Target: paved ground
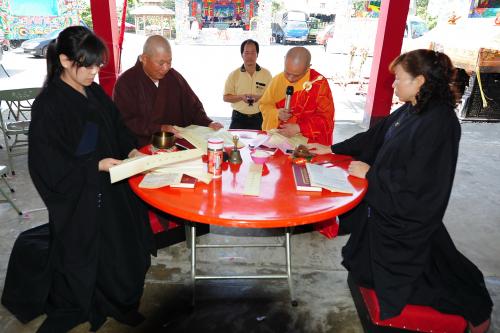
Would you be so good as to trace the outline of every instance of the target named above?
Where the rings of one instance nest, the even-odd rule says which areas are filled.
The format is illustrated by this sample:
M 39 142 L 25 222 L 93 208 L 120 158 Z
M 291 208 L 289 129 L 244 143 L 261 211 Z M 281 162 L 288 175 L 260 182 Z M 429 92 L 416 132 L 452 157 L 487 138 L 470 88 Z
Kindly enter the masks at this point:
M 220 117 L 230 117 L 231 113 L 230 104 L 222 101 L 223 89 L 227 75 L 234 69 L 240 66 L 242 62 L 239 52 L 239 46 L 215 46 L 177 45 L 172 42 L 173 54 L 173 67 L 185 77 L 202 102 L 209 116 Z M 371 58 L 367 59 L 360 70 L 360 57 L 355 57 L 349 70 L 349 58 L 345 55 L 325 53 L 324 48 L 318 45 L 308 46 L 312 54 L 312 64 L 314 68 L 327 77 L 334 78 L 337 85 L 330 85 L 334 91 L 334 96 L 348 94 L 359 89 L 359 85 L 352 85 L 345 87 L 339 84 L 351 79 L 357 80 L 359 75 L 368 76 L 371 62 Z M 0 70 L 0 89 L 11 89 L 42 85 L 46 71 L 45 59 L 34 58 L 30 55 L 24 54 L 20 48 L 4 53 L 3 65 L 11 76 L 7 78 L 4 72 Z M 283 70 L 284 57 L 290 46 L 277 45 L 261 46 L 260 55 L 258 61 L 262 66 L 268 68 L 274 76 Z M 122 60 L 123 71 L 129 68 L 136 62 L 137 56 L 141 53 L 144 37 L 126 33 Z M 354 106 L 337 109 L 336 120 L 362 120 L 362 108 Z M 364 96 L 357 96 L 355 100 L 350 99 L 350 103 L 355 103 L 359 101 L 364 104 Z
M 108 321 L 100 332 L 116 333 L 141 332 L 312 332 L 358 333 L 362 331 L 346 282 L 346 271 L 340 264 L 340 250 L 347 238 L 342 236 L 329 241 L 318 233 L 306 233 L 292 236 L 294 278 L 299 306 L 295 308 L 290 306 L 286 284 L 282 282 L 244 281 L 198 282 L 197 287 L 198 303 L 193 312 L 189 308 L 190 287 L 189 282 L 189 253 L 184 243 L 161 250 L 153 262 L 147 277 L 141 310 L 149 320 L 134 330 L 112 320 Z M 495 304 L 500 304 L 500 205 L 500 124 L 464 123 L 457 174 L 445 222 L 458 248 L 482 270 Z M 227 54 L 239 55 L 236 47 L 178 46 L 174 48 L 175 65 L 186 77 L 205 104 L 210 115 L 228 123 L 229 107 L 222 102 L 221 91 L 224 77 L 239 61 L 227 59 Z M 47 213 L 31 182 L 26 165 L 26 154 L 15 158 L 16 176 L 8 178 L 17 191 L 12 195 L 25 214 L 20 218 L 8 204 L 0 203 L 0 292 L 3 285 L 7 265 L 12 245 L 19 232 L 47 221 Z M 209 250 L 200 253 L 200 269 L 205 272 L 221 271 L 238 274 L 259 272 L 273 273 L 283 269 L 283 252 L 277 249 L 261 251 L 236 249 L 231 251 Z M 364 129 L 359 126 L 364 102 L 363 97 L 355 94 L 359 87 L 333 85 L 336 103 L 335 141 L 340 141 Z M 43 61 L 10 52 L 7 57 L 6 69 L 13 74 L 12 80 L 0 76 L 0 89 L 17 86 L 38 86 L 43 80 Z M 249 242 L 278 239 L 275 232 L 267 233 L 214 228 L 210 234 L 201 237 L 202 242 L 232 241 Z M 0 306 L 0 332 L 8 333 L 35 332 L 43 316 L 26 325 L 20 324 L 6 309 Z M 286 46 L 270 46 L 261 49 L 262 65 L 267 66 L 275 73 L 279 72 Z M 326 76 L 338 65 L 333 57 L 317 63 Z M 500 332 L 500 309 L 494 307 L 492 332 Z M 319 58 L 321 48 L 313 48 L 313 62 Z M 88 332 L 88 326 L 82 325 L 72 333 Z M 6 164 L 5 153 L 0 150 L 0 164 Z M 212 52 L 224 57 L 227 67 Z M 129 65 L 134 58 L 130 55 L 127 60 Z M 273 56 L 264 59 L 265 52 Z

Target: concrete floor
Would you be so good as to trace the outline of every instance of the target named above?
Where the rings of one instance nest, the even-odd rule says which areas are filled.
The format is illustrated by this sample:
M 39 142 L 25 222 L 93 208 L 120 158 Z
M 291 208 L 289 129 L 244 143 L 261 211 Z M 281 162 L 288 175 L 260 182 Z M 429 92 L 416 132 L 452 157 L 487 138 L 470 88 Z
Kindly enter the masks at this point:
M 200 332 L 314 332 L 357 333 L 363 331 L 346 283 L 347 273 L 341 265 L 340 251 L 347 237 L 328 240 L 317 232 L 297 234 L 292 237 L 293 275 L 299 307 L 291 307 L 286 281 L 249 280 L 201 281 L 196 285 L 197 303 L 192 312 L 190 306 L 191 289 L 190 282 L 189 252 L 184 243 L 160 250 L 147 276 L 141 311 L 148 319 L 140 327 L 130 328 L 109 319 L 99 333 Z M 445 221 L 457 247 L 483 271 L 487 286 L 496 305 L 500 300 L 500 208 L 500 124 L 476 123 L 462 123 L 463 130 L 457 174 Z M 20 218 L 7 203 L 0 203 L 0 288 L 3 287 L 8 260 L 14 240 L 21 231 L 47 222 L 47 213 L 42 202 L 31 183 L 26 164 L 26 154 L 15 158 L 16 176 L 8 179 L 17 191 L 13 195 L 17 204 L 25 213 Z M 284 251 L 280 249 L 251 250 L 237 249 L 204 249 L 199 251 L 200 270 L 204 272 L 218 272 L 238 274 L 275 273 L 284 271 Z M 232 241 L 241 242 L 273 242 L 279 238 L 274 231 L 237 230 L 213 228 L 210 234 L 199 237 L 202 242 Z M 33 333 L 45 318 L 41 317 L 26 325 L 21 324 L 4 308 L 0 305 L 0 333 Z M 339 141 L 363 130 L 356 122 L 338 122 L 335 126 L 335 142 Z M 491 332 L 500 332 L 500 310 L 496 306 L 493 311 Z M 89 326 L 84 323 L 70 332 L 76 333 L 88 332 Z M 0 164 L 6 164 L 5 152 L 0 149 Z

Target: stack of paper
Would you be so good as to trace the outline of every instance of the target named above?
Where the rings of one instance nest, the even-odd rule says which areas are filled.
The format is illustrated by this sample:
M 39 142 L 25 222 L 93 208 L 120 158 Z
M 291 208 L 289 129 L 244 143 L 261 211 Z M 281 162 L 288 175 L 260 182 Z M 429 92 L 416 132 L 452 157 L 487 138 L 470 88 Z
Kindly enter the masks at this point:
M 196 125 L 191 125 L 184 128 L 182 127 L 174 126 L 175 129 L 178 130 L 181 135 L 198 149 L 204 152 L 208 151 L 207 150 L 207 142 L 209 138 L 216 137 L 220 138 L 224 140 L 224 145 L 233 145 L 233 134 L 224 129 L 222 129 L 215 131 L 209 127 L 205 127 Z M 244 147 L 244 145 L 239 139 L 238 144 L 238 148 Z
M 343 169 L 336 167 L 330 167 L 330 168 L 320 165 L 306 163 L 306 168 L 309 175 L 311 185 L 323 188 L 329 190 L 333 192 L 338 192 L 342 193 L 353 194 L 354 190 L 351 184 L 347 179 L 348 175 Z
M 194 187 L 194 183 L 190 181 L 188 182 L 190 186 L 184 186 L 182 179 L 195 178 L 200 181 L 207 183 L 211 182 L 212 176 L 206 172 L 206 164 L 202 161 L 201 157 L 197 157 L 197 158 L 167 165 L 152 169 L 149 174 L 147 174 L 139 185 L 139 187 L 146 188 L 158 188 L 166 186 L 181 187 Z
M 273 130 L 268 131 L 269 139 L 265 143 L 266 146 L 273 148 L 277 148 L 282 150 L 285 154 L 287 150 L 292 150 L 296 147 L 301 144 L 307 144 L 308 139 L 300 134 L 301 133 L 297 134 L 292 137 L 287 137 L 279 133 L 276 129 L 271 129 Z
M 112 183 L 125 179 L 136 174 L 162 166 L 173 164 L 184 161 L 188 161 L 202 156 L 204 153 L 196 149 L 188 150 L 174 152 L 157 154 L 155 155 L 140 156 L 135 158 L 124 160 L 121 164 L 114 166 L 109 169 L 110 177 Z

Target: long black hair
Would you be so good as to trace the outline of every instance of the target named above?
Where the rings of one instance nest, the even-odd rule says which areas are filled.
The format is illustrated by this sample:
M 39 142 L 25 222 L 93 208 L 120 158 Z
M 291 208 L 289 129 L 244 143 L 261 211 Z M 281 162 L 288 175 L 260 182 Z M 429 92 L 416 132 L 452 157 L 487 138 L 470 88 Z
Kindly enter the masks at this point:
M 422 111 L 431 99 L 440 101 L 452 107 L 456 106 L 460 93 L 457 88 L 456 82 L 457 72 L 450 59 L 446 54 L 432 50 L 422 49 L 418 49 L 403 54 L 393 60 L 388 69 L 393 73 L 396 66 L 401 66 L 405 72 L 409 73 L 413 78 L 421 75 L 425 78 L 425 82 L 421 87 L 416 97 L 417 102 L 415 106 L 416 112 Z
M 108 51 L 103 41 L 87 28 L 82 26 L 73 26 L 67 28 L 60 32 L 59 36 L 49 44 L 47 52 L 47 75 L 44 86 L 51 82 L 62 74 L 63 70 L 59 57 L 62 54 L 66 55 L 70 61 L 71 59 L 77 67 L 86 67 L 94 65 L 100 66 L 106 63 L 108 59 Z

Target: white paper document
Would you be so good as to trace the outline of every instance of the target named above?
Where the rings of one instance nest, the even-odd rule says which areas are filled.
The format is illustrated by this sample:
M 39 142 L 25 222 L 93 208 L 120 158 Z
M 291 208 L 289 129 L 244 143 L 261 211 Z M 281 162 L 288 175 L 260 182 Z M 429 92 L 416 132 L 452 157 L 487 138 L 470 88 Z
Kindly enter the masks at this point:
M 263 168 L 262 164 L 251 163 L 249 167 L 249 171 L 246 178 L 245 183 L 243 190 L 243 195 L 255 196 L 259 196 L 260 194 L 261 177 Z
M 266 134 L 258 134 L 249 144 L 249 146 L 256 148 L 263 144 L 267 141 L 269 140 L 269 136 Z
M 201 157 L 197 157 L 191 160 L 187 160 L 152 169 L 151 172 L 156 173 L 164 173 L 162 174 L 171 173 L 179 173 L 196 172 L 200 172 L 206 169 L 206 163 L 203 162 Z
M 180 183 L 182 178 L 182 173 L 160 174 L 152 173 L 148 173 L 139 184 L 138 187 L 141 188 L 154 189 L 162 187 Z
M 121 164 L 114 166 L 109 169 L 111 184 L 142 172 L 150 170 L 158 167 L 175 163 L 194 159 L 203 155 L 201 151 L 196 149 L 192 149 L 188 150 L 167 153 L 163 153 L 154 155 L 142 156 L 130 159 L 123 160 Z
M 234 134 L 229 132 L 224 129 L 220 129 L 216 131 L 208 127 L 201 126 L 195 125 L 191 125 L 186 127 L 182 127 L 174 126 L 175 129 L 179 131 L 182 136 L 198 149 L 204 152 L 208 151 L 207 150 L 207 142 L 209 138 L 213 138 L 217 137 L 223 139 L 225 145 L 233 145 L 232 139 Z M 238 148 L 244 147 L 245 145 L 239 139 L 238 144 Z
M 279 133 L 276 129 L 273 129 L 269 131 L 268 130 L 269 138 L 265 144 L 266 146 L 279 149 L 286 153 L 286 150 L 295 149 L 298 145 L 303 144 L 307 144 L 308 139 L 300 134 L 295 135 L 291 137 L 287 137 Z
M 306 163 L 306 167 L 309 175 L 310 181 L 312 186 L 317 186 L 329 190 L 333 192 L 337 192 L 349 194 L 353 194 L 354 190 L 351 184 L 347 179 L 348 175 L 343 169 L 336 167 L 325 167 L 321 165 Z

